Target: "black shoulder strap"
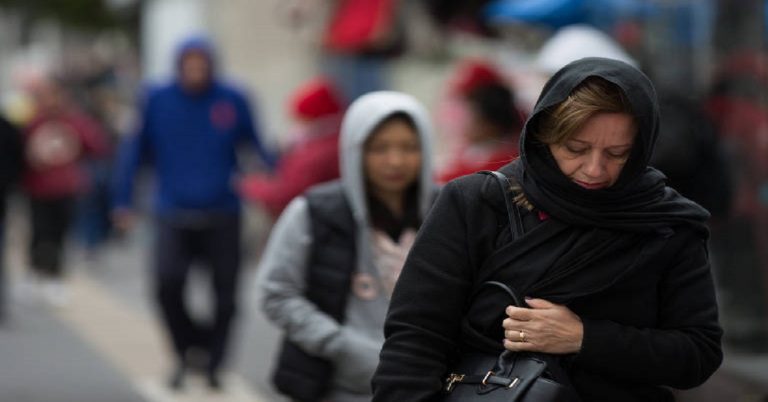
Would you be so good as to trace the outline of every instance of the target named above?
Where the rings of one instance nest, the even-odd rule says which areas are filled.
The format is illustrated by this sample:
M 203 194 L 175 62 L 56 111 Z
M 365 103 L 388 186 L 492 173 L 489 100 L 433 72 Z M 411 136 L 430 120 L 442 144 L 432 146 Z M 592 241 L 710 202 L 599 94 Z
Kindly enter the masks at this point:
M 520 212 L 518 207 L 513 204 L 509 196 L 509 180 L 503 173 L 496 171 L 479 171 L 480 174 L 492 175 L 496 180 L 503 195 L 510 229 L 512 237 L 511 241 L 520 238 L 524 233 L 524 229 Z M 487 285 L 486 281 L 489 281 L 491 277 L 488 273 L 489 271 L 485 265 L 489 262 L 487 261 L 479 270 L 479 274 L 474 280 L 475 284 L 471 293 L 473 299 L 481 288 Z M 490 285 L 498 286 L 496 282 Z
M 497 171 L 482 171 L 478 173 L 494 176 L 498 184 L 503 195 L 512 238 L 512 240 L 520 238 L 524 233 L 524 229 L 520 212 L 518 207 L 513 204 L 509 196 L 509 181 L 506 175 Z M 515 305 L 521 307 L 525 306 L 511 288 L 505 284 L 496 281 L 490 280 L 491 276 L 487 273 L 474 279 L 475 283 L 471 292 L 471 299 L 474 299 L 483 288 L 488 287 L 495 287 L 499 288 L 509 295 Z M 489 271 L 481 268 L 480 271 Z
M 524 234 L 524 229 L 518 207 L 511 202 L 509 195 L 509 180 L 504 174 L 498 171 L 483 171 L 479 173 L 492 175 L 495 177 L 499 185 L 504 198 L 510 230 L 514 240 L 520 237 Z

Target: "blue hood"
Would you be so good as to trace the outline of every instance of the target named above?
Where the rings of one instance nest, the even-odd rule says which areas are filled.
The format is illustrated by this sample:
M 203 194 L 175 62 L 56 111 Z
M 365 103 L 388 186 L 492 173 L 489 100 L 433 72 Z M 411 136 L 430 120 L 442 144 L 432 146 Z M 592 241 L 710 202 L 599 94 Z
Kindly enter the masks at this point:
M 195 35 L 183 40 L 177 47 L 175 55 L 175 70 L 177 77 L 180 69 L 182 57 L 190 51 L 194 51 L 202 53 L 206 55 L 211 67 L 211 79 L 213 79 L 216 75 L 217 70 L 215 48 L 211 40 L 204 36 L 200 35 Z

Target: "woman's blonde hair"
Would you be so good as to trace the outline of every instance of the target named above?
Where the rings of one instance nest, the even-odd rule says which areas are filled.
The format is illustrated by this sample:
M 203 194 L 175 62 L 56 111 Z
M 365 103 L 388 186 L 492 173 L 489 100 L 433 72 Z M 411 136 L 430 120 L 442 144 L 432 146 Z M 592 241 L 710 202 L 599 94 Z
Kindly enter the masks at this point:
M 570 95 L 562 102 L 549 108 L 543 112 L 534 130 L 533 135 L 539 142 L 549 145 L 563 143 L 573 136 L 591 117 L 599 113 L 626 113 L 632 115 L 632 110 L 629 101 L 623 91 L 616 85 L 600 77 L 588 77 L 574 89 Z

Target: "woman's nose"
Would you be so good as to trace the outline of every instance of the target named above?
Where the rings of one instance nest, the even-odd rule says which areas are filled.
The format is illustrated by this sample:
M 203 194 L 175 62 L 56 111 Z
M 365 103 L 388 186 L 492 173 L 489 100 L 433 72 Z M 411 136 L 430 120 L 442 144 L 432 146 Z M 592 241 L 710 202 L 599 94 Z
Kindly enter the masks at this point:
M 388 156 L 387 160 L 389 164 L 394 166 L 398 166 L 402 164 L 404 160 L 404 155 L 401 151 L 395 150 L 388 152 Z
M 605 158 L 601 154 L 597 153 L 590 153 L 584 167 L 584 172 L 587 176 L 592 177 L 598 178 L 602 176 L 605 170 Z

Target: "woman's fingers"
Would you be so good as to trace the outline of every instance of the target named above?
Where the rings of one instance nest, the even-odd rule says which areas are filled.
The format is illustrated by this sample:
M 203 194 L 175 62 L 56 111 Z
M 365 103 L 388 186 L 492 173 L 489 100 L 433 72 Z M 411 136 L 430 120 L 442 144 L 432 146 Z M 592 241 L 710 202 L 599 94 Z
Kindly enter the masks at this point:
M 527 302 L 528 306 L 534 309 L 549 309 L 558 307 L 558 305 L 551 302 L 543 299 L 538 299 L 533 298 L 529 299 L 526 299 L 526 304 Z
M 530 321 L 533 311 L 527 308 L 521 308 L 509 305 L 504 312 L 511 318 L 521 321 Z
M 522 351 L 539 351 L 536 345 L 532 343 L 528 342 L 515 342 L 505 339 L 504 342 L 504 348 L 508 350 L 517 352 Z
M 578 351 L 581 347 L 583 328 L 580 318 L 565 306 L 555 304 L 542 299 L 531 299 L 527 301 L 532 308 L 527 309 L 510 306 L 505 310 L 508 316 L 502 323 L 505 338 L 504 345 L 506 349 L 517 351 L 537 351 L 551 353 L 569 353 Z
M 524 330 L 516 330 L 505 330 L 504 335 L 505 333 L 505 339 L 514 342 L 527 342 L 531 339 L 528 336 L 529 333 Z

